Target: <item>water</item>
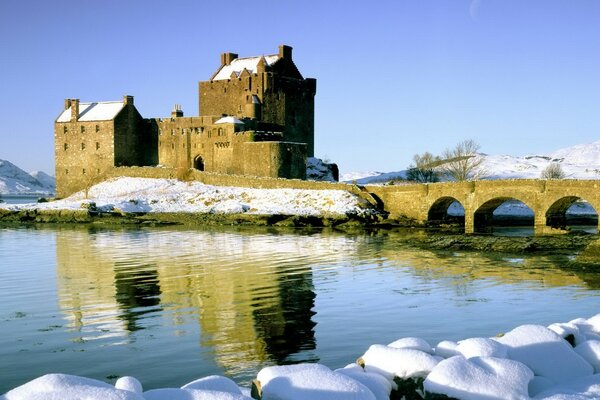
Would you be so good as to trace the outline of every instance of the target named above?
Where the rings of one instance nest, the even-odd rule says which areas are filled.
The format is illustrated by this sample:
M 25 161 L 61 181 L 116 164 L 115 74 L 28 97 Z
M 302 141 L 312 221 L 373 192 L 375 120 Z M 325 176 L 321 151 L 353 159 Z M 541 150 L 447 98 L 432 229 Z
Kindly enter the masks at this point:
M 217 229 L 208 230 L 63 228 L 23 229 L 5 228 L 0 232 L 0 393 L 45 373 L 60 372 L 81 375 L 112 382 L 117 376 L 132 375 L 139 378 L 146 389 L 179 385 L 209 374 L 223 374 L 246 386 L 263 366 L 299 362 L 320 362 L 333 368 L 341 367 L 361 356 L 372 343 L 388 343 L 400 337 L 420 336 L 434 345 L 442 340 L 494 335 L 525 323 L 549 324 L 600 313 L 600 280 L 596 275 L 577 274 L 559 269 L 576 254 L 553 256 L 494 255 L 471 252 L 439 252 L 419 250 L 400 243 L 402 232 L 343 233 L 258 229 Z

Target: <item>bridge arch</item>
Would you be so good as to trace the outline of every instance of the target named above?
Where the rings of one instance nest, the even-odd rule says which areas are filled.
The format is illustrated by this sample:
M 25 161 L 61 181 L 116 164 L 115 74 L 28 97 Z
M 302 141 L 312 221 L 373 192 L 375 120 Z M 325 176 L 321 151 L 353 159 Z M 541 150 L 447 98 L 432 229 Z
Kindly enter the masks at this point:
M 514 197 L 501 196 L 503 197 L 495 197 L 483 202 L 474 212 L 473 217 L 473 231 L 476 233 L 492 233 L 496 221 L 497 224 L 500 218 L 494 216 L 494 212 L 502 205 L 508 202 L 512 202 L 516 204 L 522 204 L 529 210 L 523 209 L 519 215 L 510 215 L 502 219 L 504 224 L 511 222 L 511 225 L 516 224 L 522 225 L 522 224 L 534 226 L 534 208 L 526 202 Z M 529 213 L 521 213 L 524 211 L 530 211 L 531 216 L 528 215 Z
M 563 230 L 571 228 L 576 225 L 594 225 L 596 234 L 598 231 L 598 210 L 591 203 L 587 202 L 582 198 L 578 196 L 571 195 L 560 198 L 553 202 L 548 208 L 545 213 L 546 222 L 546 226 L 551 228 Z M 567 215 L 569 210 L 575 211 L 571 215 Z M 584 212 L 577 212 L 577 205 L 581 210 L 579 210 Z
M 445 196 L 439 198 L 432 203 L 428 211 L 427 222 L 457 222 L 462 221 L 464 226 L 464 206 L 457 198 L 450 196 Z M 452 211 L 459 211 L 458 213 L 449 213 L 449 209 L 455 202 L 457 205 L 452 207 L 457 209 Z M 462 216 L 460 215 L 460 210 L 462 207 Z

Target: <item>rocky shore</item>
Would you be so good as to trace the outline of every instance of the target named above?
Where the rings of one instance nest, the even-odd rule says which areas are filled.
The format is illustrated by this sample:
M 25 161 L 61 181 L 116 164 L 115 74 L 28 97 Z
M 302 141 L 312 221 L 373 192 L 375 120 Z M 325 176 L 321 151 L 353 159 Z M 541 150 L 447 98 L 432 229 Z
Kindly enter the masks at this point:
M 405 337 L 388 344 L 372 344 L 355 363 L 333 370 L 321 364 L 310 363 L 266 367 L 259 371 L 251 387 L 241 387 L 227 377 L 214 375 L 197 379 L 178 388 L 158 388 L 144 391 L 142 383 L 132 376 L 119 377 L 114 384 L 73 375 L 49 374 L 35 379 L 0 396 L 1 400 L 69 399 L 142 400 L 404 400 L 439 399 L 478 400 L 528 399 L 545 400 L 570 399 L 594 399 L 600 397 L 600 313 L 588 319 L 580 318 L 564 323 L 553 323 L 547 327 L 539 325 L 522 325 L 508 332 L 491 337 L 473 337 L 456 342 L 445 340 L 433 346 L 420 337 Z

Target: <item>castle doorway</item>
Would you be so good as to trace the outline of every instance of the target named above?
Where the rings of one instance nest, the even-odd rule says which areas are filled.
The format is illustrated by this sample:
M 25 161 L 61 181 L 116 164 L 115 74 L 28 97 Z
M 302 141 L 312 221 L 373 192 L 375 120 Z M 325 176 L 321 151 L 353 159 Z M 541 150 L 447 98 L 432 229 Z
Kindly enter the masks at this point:
M 204 171 L 204 162 L 201 156 L 199 155 L 194 158 L 194 168 L 201 171 Z

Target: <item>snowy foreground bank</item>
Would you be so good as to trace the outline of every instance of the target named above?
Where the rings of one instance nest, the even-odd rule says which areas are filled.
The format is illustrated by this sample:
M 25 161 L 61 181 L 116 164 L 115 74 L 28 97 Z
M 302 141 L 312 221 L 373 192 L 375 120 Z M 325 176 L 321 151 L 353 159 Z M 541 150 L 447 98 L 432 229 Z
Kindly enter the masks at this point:
M 457 342 L 443 341 L 433 347 L 421 338 L 403 338 L 387 345 L 373 344 L 356 363 L 334 371 L 320 364 L 307 364 L 267 367 L 259 371 L 253 390 L 238 387 L 231 379 L 219 376 L 209 376 L 191 382 L 180 388 L 166 388 L 144 391 L 140 382 L 132 377 L 122 377 L 113 385 L 87 378 L 60 374 L 49 374 L 33 380 L 2 395 L 1 400 L 27 400 L 40 399 L 63 400 L 86 399 L 128 400 L 247 400 L 254 397 L 266 400 L 355 400 L 412 399 L 534 399 L 600 399 L 600 314 L 588 319 L 579 318 L 567 323 L 556 323 L 546 327 L 535 325 L 522 325 L 501 336 L 490 338 L 471 338 Z
M 79 192 L 65 199 L 46 203 L 26 204 L 2 204 L 0 207 L 11 210 L 75 210 L 88 207 L 93 202 L 98 212 L 146 213 L 170 213 L 175 212 L 194 213 L 229 214 L 243 213 L 262 215 L 290 215 L 311 216 L 334 215 L 361 215 L 371 212 L 367 202 L 348 192 L 337 190 L 265 189 L 255 189 L 206 185 L 198 182 L 184 182 L 172 179 L 129 178 L 123 177 L 106 181 L 90 188 L 87 193 Z

